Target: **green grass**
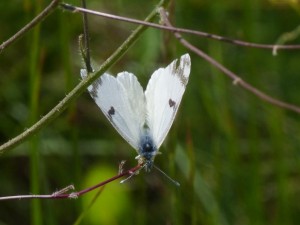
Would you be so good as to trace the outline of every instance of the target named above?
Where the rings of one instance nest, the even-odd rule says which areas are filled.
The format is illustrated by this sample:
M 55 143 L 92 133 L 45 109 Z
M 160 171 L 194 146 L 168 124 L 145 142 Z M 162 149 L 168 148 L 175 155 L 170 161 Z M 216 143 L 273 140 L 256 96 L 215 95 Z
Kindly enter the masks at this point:
M 157 171 L 146 174 L 142 172 L 121 186 L 117 181 L 106 186 L 90 210 L 86 211 L 97 190 L 75 200 L 33 200 L 6 201 L 0 203 L 0 224 L 73 224 L 84 211 L 83 224 L 225 224 L 296 224 L 300 219 L 299 193 L 300 175 L 300 115 L 267 103 L 240 87 L 233 85 L 231 80 L 202 59 L 191 53 L 192 65 L 190 80 L 175 121 L 156 161 L 157 166 L 182 184 L 178 189 Z M 79 190 L 100 182 L 118 172 L 118 165 L 121 160 L 127 160 L 126 168 L 134 166 L 136 153 L 120 136 L 109 123 L 93 101 L 85 92 L 51 123 L 41 129 L 38 134 L 2 155 L 0 159 L 0 196 L 35 193 L 36 194 L 51 193 L 72 183 Z M 78 36 L 82 31 L 81 16 L 58 9 L 43 22 L 0 54 L 0 141 L 4 143 L 22 132 L 48 112 L 80 82 L 79 70 L 82 64 L 78 48 Z M 269 1 L 181 1 L 170 7 L 171 19 L 179 26 L 252 42 L 274 44 L 283 33 L 297 29 L 299 17 L 297 6 L 273 3 Z M 299 51 L 279 51 L 276 57 L 268 50 L 246 48 L 188 35 L 183 35 L 192 43 L 237 74 L 243 79 L 271 96 L 296 105 L 300 105 L 299 82 Z M 152 72 L 188 51 L 173 38 L 171 33 L 151 29 L 147 30 L 121 59 L 108 71 L 114 74 L 125 70 L 135 73 L 145 88 Z M 101 65 L 125 40 L 137 26 L 96 17 L 90 17 L 91 54 L 96 65 Z M 31 19 L 46 3 L 3 1 L 0 5 L 2 10 L 0 23 L 1 31 L 0 37 L 3 42 Z M 87 6 L 102 11 L 142 19 L 153 9 L 157 1 L 148 1 L 142 5 L 139 0 L 129 1 L 89 1 Z M 298 43 L 297 35 L 290 43 Z

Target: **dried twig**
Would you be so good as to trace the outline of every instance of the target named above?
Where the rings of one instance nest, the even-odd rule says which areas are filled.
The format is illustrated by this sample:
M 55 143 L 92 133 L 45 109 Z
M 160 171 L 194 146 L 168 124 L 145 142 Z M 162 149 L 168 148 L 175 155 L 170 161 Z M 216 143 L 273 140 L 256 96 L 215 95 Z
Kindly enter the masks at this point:
M 284 102 L 274 98 L 257 89 L 248 83 L 243 80 L 237 75 L 212 58 L 208 55 L 184 39 L 182 37 L 178 32 L 174 32 L 175 37 L 181 42 L 184 46 L 192 51 L 209 62 L 224 73 L 226 75 L 232 79 L 234 85 L 239 85 L 249 91 L 263 100 L 279 107 L 293 111 L 300 114 L 300 107 L 299 107 L 295 105 Z M 173 27 L 168 19 L 167 15 L 163 8 L 161 8 L 160 11 L 161 16 L 163 21 L 168 27 Z
M 64 9 L 69 10 L 75 13 L 79 12 L 84 13 L 88 13 L 94 15 L 121 21 L 152 27 L 159 29 L 165 30 L 182 33 L 192 34 L 197 36 L 204 37 L 233 44 L 245 47 L 261 48 L 266 49 L 271 49 L 274 51 L 273 52 L 278 50 L 280 49 L 293 50 L 300 49 L 300 45 L 273 45 L 253 43 L 233 39 L 212 34 L 204 32 L 187 29 L 174 27 L 175 26 L 167 26 L 148 22 L 130 18 L 126 17 L 118 16 L 106 13 L 104 13 L 96 11 L 75 6 L 68 4 L 62 3 L 60 4 Z

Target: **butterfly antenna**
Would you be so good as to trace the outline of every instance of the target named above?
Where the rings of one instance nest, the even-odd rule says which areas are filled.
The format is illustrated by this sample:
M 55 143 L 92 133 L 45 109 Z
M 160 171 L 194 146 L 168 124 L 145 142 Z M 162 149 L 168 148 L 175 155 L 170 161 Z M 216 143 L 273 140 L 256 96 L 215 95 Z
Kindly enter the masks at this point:
M 164 172 L 159 168 L 153 164 L 153 167 L 159 171 L 160 172 L 174 184 L 178 187 L 180 186 L 180 183 L 173 179 Z

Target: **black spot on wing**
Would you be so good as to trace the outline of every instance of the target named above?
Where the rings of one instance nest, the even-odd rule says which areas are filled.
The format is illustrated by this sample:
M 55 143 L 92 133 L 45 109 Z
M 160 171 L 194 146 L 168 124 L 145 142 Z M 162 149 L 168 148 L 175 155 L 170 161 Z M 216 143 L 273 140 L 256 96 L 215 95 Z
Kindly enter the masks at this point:
M 175 108 L 176 102 L 171 99 L 169 99 L 169 106 L 175 110 Z
M 114 107 L 110 106 L 112 107 L 108 110 L 108 116 L 111 121 L 112 119 L 112 117 L 115 113 L 115 111 Z
M 91 86 L 92 86 L 92 89 L 90 90 L 90 94 L 93 99 L 97 98 L 98 97 L 97 92 L 98 88 L 101 88 L 99 87 L 100 85 L 101 87 L 102 83 L 101 77 L 99 78 L 93 82 Z

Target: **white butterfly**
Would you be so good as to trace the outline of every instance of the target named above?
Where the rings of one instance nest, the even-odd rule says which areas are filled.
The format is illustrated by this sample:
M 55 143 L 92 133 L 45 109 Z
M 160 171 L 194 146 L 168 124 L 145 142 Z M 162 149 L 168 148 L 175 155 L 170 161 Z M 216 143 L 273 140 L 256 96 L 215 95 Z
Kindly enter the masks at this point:
M 145 92 L 134 74 L 127 72 L 121 72 L 115 77 L 105 73 L 87 88 L 90 94 L 107 118 L 124 139 L 136 150 L 138 154 L 137 158 L 140 164 L 144 165 L 146 171 L 150 171 L 153 165 L 154 159 L 172 124 L 179 106 L 189 78 L 191 63 L 189 54 L 184 54 L 180 59 L 179 63 L 175 60 L 165 68 L 160 68 L 153 73 L 150 79 Z M 87 70 L 81 69 L 81 77 L 84 78 L 87 76 Z

